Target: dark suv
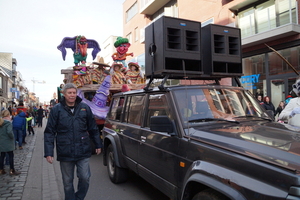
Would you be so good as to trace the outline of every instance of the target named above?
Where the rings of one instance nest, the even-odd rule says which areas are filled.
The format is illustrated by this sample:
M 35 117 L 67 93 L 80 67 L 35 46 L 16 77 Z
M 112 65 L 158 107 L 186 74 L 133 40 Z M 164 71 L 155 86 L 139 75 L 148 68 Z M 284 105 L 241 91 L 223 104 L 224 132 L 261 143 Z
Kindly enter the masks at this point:
M 197 85 L 162 87 L 144 90 L 138 90 L 114 94 L 103 132 L 104 140 L 104 163 L 107 167 L 109 176 L 112 182 L 117 183 L 124 182 L 128 177 L 128 170 L 132 170 L 172 199 L 215 200 L 234 199 L 238 200 L 251 199 L 258 199 L 271 200 L 284 199 L 293 200 L 300 199 L 300 141 L 300 128 L 274 122 L 267 112 L 262 108 L 250 92 L 240 87 L 206 84 L 204 85 Z

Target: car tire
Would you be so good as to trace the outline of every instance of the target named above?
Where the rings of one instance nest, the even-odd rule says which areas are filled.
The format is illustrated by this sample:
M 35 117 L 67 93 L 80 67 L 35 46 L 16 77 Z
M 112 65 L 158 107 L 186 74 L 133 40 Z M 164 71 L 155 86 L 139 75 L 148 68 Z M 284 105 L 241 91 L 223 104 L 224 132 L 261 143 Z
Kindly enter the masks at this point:
M 127 181 L 128 177 L 128 169 L 122 168 L 117 166 L 116 163 L 113 149 L 112 145 L 109 145 L 107 149 L 106 157 L 108 174 L 110 179 L 113 183 L 121 183 Z
M 193 200 L 230 200 L 227 197 L 220 193 L 212 189 L 207 189 L 205 190 L 200 192 L 195 195 L 192 199 Z

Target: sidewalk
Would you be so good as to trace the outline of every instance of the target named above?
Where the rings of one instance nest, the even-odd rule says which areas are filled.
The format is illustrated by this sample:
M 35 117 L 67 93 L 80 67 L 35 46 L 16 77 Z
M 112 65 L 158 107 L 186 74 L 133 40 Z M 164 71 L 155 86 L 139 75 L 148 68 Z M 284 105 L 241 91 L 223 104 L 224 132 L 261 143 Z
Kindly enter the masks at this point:
M 43 127 L 35 128 L 34 127 L 35 135 L 27 135 L 25 141 L 28 143 L 23 146 L 23 150 L 15 150 L 14 153 L 15 169 L 21 172 L 21 174 L 16 176 L 11 176 L 7 174 L 0 176 L 0 200 L 58 200 L 63 199 L 61 189 L 58 188 L 62 188 L 61 183 L 62 183 L 58 166 L 53 165 L 48 163 L 44 157 L 43 140 L 43 132 L 47 122 L 47 119 L 44 118 L 43 123 Z M 6 171 L 9 171 L 9 166 L 5 166 Z

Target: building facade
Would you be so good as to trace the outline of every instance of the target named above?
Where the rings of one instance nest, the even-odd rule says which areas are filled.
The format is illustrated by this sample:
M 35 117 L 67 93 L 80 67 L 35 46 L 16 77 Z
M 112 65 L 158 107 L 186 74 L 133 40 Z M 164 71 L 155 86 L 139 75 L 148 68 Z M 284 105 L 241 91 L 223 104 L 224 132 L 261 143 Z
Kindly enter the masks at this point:
M 266 44 L 279 52 L 284 58 L 290 62 L 299 73 L 300 71 L 300 38 L 299 13 L 298 9 L 300 1 L 292 0 L 204 0 L 200 1 L 188 0 L 125 0 L 123 4 L 123 36 L 127 37 L 131 44 L 130 51 L 136 55 L 132 58 L 128 58 L 128 61 L 138 62 L 144 69 L 145 65 L 145 52 L 144 37 L 145 27 L 163 15 L 201 22 L 202 27 L 208 24 L 216 24 L 241 28 L 241 33 L 242 51 L 243 75 L 240 80 L 243 86 L 250 90 L 255 95 L 261 94 L 264 96 L 269 96 L 276 107 L 290 92 L 293 84 L 298 76 L 296 72 L 274 52 L 266 46 Z

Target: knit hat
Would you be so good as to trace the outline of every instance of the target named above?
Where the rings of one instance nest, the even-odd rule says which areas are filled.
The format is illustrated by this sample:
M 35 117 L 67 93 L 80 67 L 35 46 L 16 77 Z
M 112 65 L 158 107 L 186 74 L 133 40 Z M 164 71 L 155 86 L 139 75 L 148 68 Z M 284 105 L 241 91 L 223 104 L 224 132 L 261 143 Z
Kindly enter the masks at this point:
M 129 40 L 126 38 L 118 37 L 115 43 L 114 44 L 115 47 L 117 47 L 124 43 L 129 43 Z

